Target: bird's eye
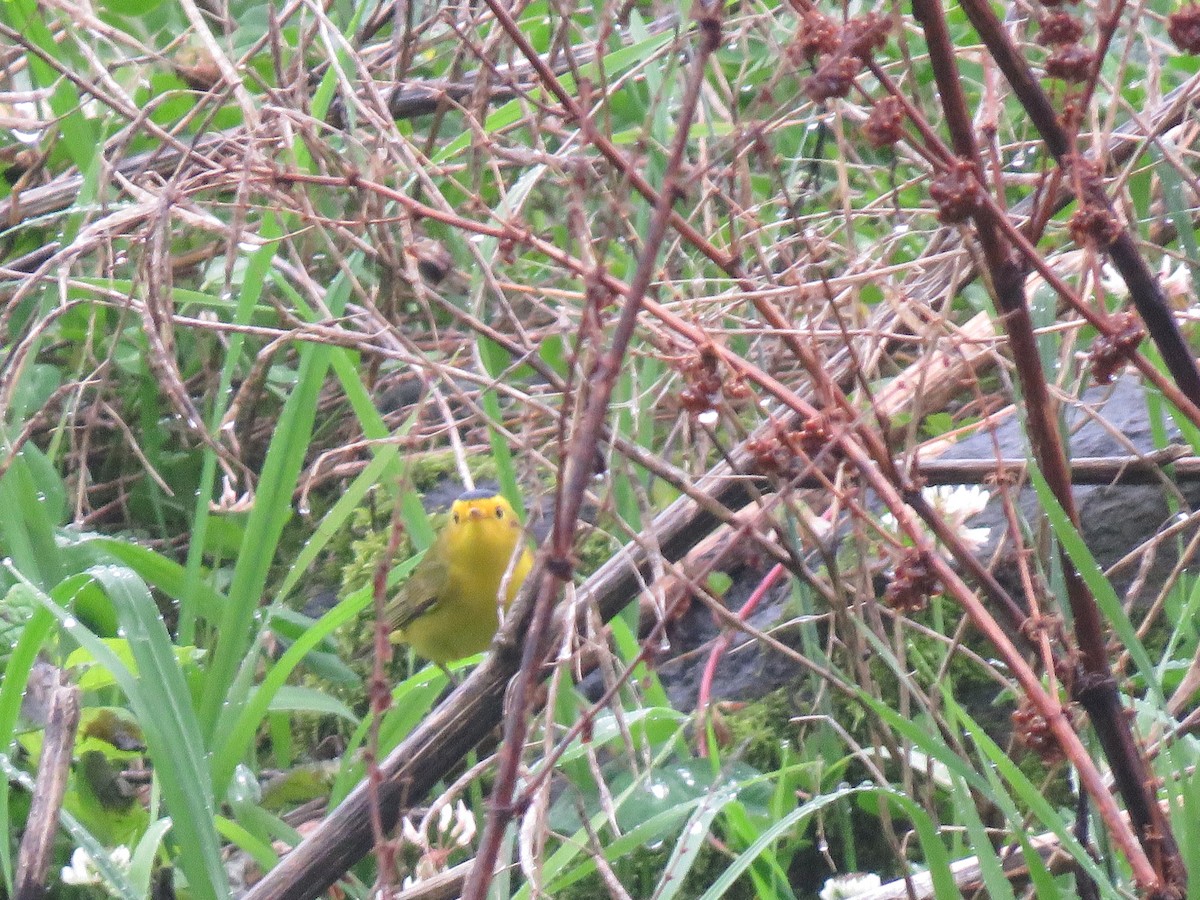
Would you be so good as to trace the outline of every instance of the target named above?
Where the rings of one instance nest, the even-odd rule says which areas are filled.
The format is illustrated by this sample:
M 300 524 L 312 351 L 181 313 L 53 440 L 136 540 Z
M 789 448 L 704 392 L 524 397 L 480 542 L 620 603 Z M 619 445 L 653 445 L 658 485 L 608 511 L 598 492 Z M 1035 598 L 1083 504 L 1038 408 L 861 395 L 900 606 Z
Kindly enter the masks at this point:
M 497 507 L 495 513 L 497 518 L 503 518 L 504 513 L 502 507 Z
M 459 523 L 460 519 L 459 515 L 456 511 L 453 515 L 453 520 L 455 524 Z

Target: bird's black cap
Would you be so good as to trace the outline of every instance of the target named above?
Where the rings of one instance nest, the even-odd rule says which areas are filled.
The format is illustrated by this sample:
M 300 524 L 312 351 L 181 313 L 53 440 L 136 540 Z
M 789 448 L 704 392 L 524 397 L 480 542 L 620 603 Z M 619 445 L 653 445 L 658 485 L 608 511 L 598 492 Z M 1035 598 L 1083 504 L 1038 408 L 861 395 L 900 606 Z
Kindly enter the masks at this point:
M 459 501 L 484 500 L 492 498 L 498 495 L 498 490 L 487 488 L 479 488 L 462 493 L 458 498 Z

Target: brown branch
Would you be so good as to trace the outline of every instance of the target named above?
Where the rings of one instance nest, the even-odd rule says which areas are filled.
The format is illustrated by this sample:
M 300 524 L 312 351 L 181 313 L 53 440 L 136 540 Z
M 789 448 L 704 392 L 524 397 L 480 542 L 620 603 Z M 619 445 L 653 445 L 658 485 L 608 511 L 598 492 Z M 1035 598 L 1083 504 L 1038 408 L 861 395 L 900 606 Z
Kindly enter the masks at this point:
M 1114 834 L 1143 889 L 1153 892 L 1184 890 L 1186 874 L 1168 822 L 1155 800 L 1152 779 L 1122 708 L 1117 685 L 1109 666 L 1103 618 L 1093 595 L 1062 546 L 1063 573 L 1079 654 L 1078 669 L 1070 679 L 1069 690 L 1088 712 L 1145 854 L 1137 853 L 1123 840 L 1128 830 L 1116 829 Z M 1022 389 L 1032 449 L 1048 485 L 1073 525 L 1079 525 L 1062 439 L 1042 366 L 1024 291 L 1025 277 L 992 209 L 977 200 L 971 214 L 990 274 L 990 285 L 1006 329 Z M 958 76 L 956 55 L 939 0 L 913 0 L 913 14 L 924 29 L 936 82 L 956 151 L 974 172 L 976 185 L 962 187 L 963 192 L 982 191 L 986 182 L 974 135 L 974 128 Z M 1175 320 L 1159 291 L 1160 303 L 1151 303 L 1142 314 L 1166 359 L 1173 339 L 1183 346 Z M 1194 401 L 1200 400 L 1200 376 L 1189 354 L 1185 354 L 1195 390 L 1186 379 L 1188 372 L 1173 372 L 1181 388 Z M 1049 102 L 1031 77 L 1023 85 L 1028 96 L 1030 84 L 1037 89 L 1032 117 L 1039 127 L 1048 127 L 1037 119 L 1049 110 Z M 1067 148 L 1067 138 L 1052 115 L 1053 136 L 1046 141 L 1061 164 Z M 1009 78 L 1017 56 L 996 21 L 995 32 L 1004 38 L 1006 52 L 997 62 Z M 1082 186 L 1091 193 L 1086 202 L 1108 201 L 1090 179 Z M 1164 310 L 1171 328 L 1150 320 Z M 988 17 L 995 18 L 989 6 L 968 0 L 966 8 L 987 6 Z M 1130 271 L 1150 273 L 1138 256 L 1141 266 Z M 995 37 L 984 42 L 995 52 Z M 1030 75 L 1022 59 L 1020 72 Z M 1116 823 L 1106 814 L 1110 829 Z M 1055 729 L 1061 742 L 1064 730 Z M 1138 291 L 1130 284 L 1136 303 Z M 1014 84 L 1019 97 L 1023 89 Z
M 491 883 L 504 832 L 514 813 L 511 805 L 523 751 L 531 693 L 546 652 L 543 642 L 549 623 L 554 598 L 571 575 L 576 526 L 586 490 L 594 474 L 609 403 L 646 294 L 657 268 L 658 255 L 679 193 L 688 138 L 710 56 L 720 46 L 722 0 L 700 1 L 692 8 L 698 25 L 698 45 L 689 66 L 673 144 L 664 171 L 663 182 L 634 277 L 627 291 L 609 348 L 601 355 L 589 377 L 591 389 L 563 465 L 548 556 L 544 557 L 533 619 L 525 640 L 521 666 L 512 688 L 497 774 L 479 850 L 463 891 L 464 900 L 483 900 Z M 541 61 L 507 8 L 497 0 L 486 0 L 500 26 L 534 66 Z
M 189 145 L 169 135 L 163 135 L 165 145 L 117 162 L 113 168 L 120 174 L 131 180 L 150 172 L 165 176 L 172 173 L 188 160 L 214 172 L 223 171 L 225 167 L 217 161 L 225 149 L 237 149 L 247 137 L 244 127 L 201 135 Z M 415 118 L 436 111 L 440 103 L 465 101 L 478 91 L 480 76 L 472 75 L 456 82 L 432 81 L 408 82 L 386 91 L 386 105 L 393 118 L 399 120 Z M 18 192 L 0 200 L 0 221 L 11 227 L 22 221 L 33 219 L 65 209 L 74 202 L 84 183 L 83 175 L 65 174 L 54 178 L 50 183 Z M 533 85 L 527 81 L 534 68 L 526 63 L 502 68 L 499 73 L 508 81 L 503 87 L 488 87 L 486 96 L 489 103 L 505 101 L 528 91 Z M 23 257 L 17 268 L 35 268 L 43 262 L 47 251 L 43 248 Z M 330 123 L 344 128 L 344 110 L 338 105 L 330 111 Z M 594 48 L 582 46 L 575 50 L 576 58 L 587 62 L 595 58 Z M 669 27 L 669 20 L 656 20 L 647 27 L 651 34 Z
M 1141 485 L 1162 484 L 1166 476 L 1161 467 L 1168 465 L 1172 467 L 1171 479 L 1179 481 L 1200 481 L 1200 457 L 1188 455 L 1187 448 L 1174 446 L 1140 456 L 1104 457 L 1083 457 L 1072 459 L 1069 464 L 1069 480 L 1076 485 Z M 1028 464 L 1025 459 L 994 458 L 930 460 L 920 462 L 916 469 L 922 480 L 932 485 L 949 485 L 981 483 L 995 479 L 1008 481 L 1027 478 Z
M 50 695 L 50 706 L 32 799 L 18 854 L 13 900 L 39 900 L 47 894 L 46 881 L 53 856 L 59 816 L 69 777 L 76 730 L 80 716 L 80 695 L 78 687 L 71 685 L 56 685 Z
M 379 788 L 384 827 L 393 828 L 404 808 L 418 801 L 469 750 L 485 738 L 500 721 L 504 688 L 517 669 L 521 637 L 527 628 L 531 607 L 529 599 L 541 575 L 532 573 L 488 657 L 466 682 L 438 707 L 380 765 L 386 779 Z M 361 783 L 334 812 L 251 891 L 247 900 L 305 900 L 318 896 L 371 848 L 371 830 L 368 813 L 368 787 Z M 647 528 L 659 536 L 662 558 L 677 562 L 721 521 L 711 507 L 739 508 L 751 499 L 752 483 L 738 473 L 748 467 L 748 454 L 741 448 L 732 455 L 736 468 L 722 462 L 702 478 L 706 490 L 695 493 L 704 503 L 682 498 L 657 517 Z M 636 541 L 617 554 L 578 589 L 582 606 L 594 601 L 603 620 L 611 618 L 627 604 L 650 574 L 650 562 L 645 548 Z M 700 340 L 699 330 L 678 320 L 670 323 L 686 335 Z
M 1082 189 L 1081 204 L 1090 204 L 1105 211 L 1120 232 L 1106 248 L 1114 265 L 1129 289 L 1131 297 L 1174 380 L 1193 403 L 1200 404 L 1200 373 L 1159 284 L 1139 252 L 1128 227 L 1119 225 L 1115 211 L 1098 178 L 1083 177 L 1077 170 L 1076 175 Z M 1070 136 L 1060 122 L 1048 97 L 1035 78 L 1027 62 L 1014 45 L 989 3 L 984 0 L 964 0 L 963 9 L 1006 78 L 1054 158 L 1063 169 L 1078 168 L 1080 160 L 1071 150 Z

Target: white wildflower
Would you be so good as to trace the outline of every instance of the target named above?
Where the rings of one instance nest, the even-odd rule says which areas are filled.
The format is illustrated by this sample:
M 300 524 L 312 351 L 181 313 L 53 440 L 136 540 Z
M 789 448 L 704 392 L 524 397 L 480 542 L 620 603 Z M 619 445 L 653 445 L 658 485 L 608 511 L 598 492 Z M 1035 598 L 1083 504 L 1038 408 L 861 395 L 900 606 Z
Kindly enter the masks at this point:
M 401 833 L 406 842 L 419 848 L 422 853 L 412 872 L 404 881 L 405 888 L 424 881 L 446 870 L 449 860 L 455 849 L 468 846 L 476 834 L 476 824 L 473 816 L 461 799 L 455 805 L 446 800 L 442 805 L 432 807 L 419 827 L 408 817 L 402 818 Z M 435 841 L 428 836 L 431 831 L 438 835 Z
M 928 502 L 945 515 L 962 522 L 980 513 L 985 509 L 990 497 L 987 491 L 980 485 L 964 486 L 942 485 L 923 489 L 922 493 Z
M 453 816 L 453 810 L 450 804 L 446 803 L 439 811 L 438 824 L 438 831 L 439 835 L 445 835 L 450 828 Z
M 834 877 L 827 879 L 819 895 L 820 900 L 840 900 L 869 892 L 880 887 L 882 883 L 879 875 L 871 874 L 854 873 Z
M 91 855 L 83 847 L 74 849 L 70 865 L 62 868 L 61 879 L 65 885 L 102 885 L 111 896 L 121 896 L 114 886 L 109 885 L 103 875 L 98 869 Z M 131 861 L 131 851 L 127 846 L 121 845 L 108 853 L 110 863 L 119 870 L 128 873 Z
M 455 824 L 450 834 L 451 838 L 458 847 L 467 847 L 476 835 L 477 827 L 475 818 L 471 812 L 460 799 L 455 807 Z
M 990 535 L 990 528 L 984 527 L 978 527 L 974 528 L 960 528 L 958 533 L 961 540 L 966 545 L 967 549 L 973 552 L 978 552 L 986 543 Z
M 409 843 L 415 846 L 423 848 L 427 847 L 427 841 L 411 820 L 407 816 L 403 818 L 401 832 L 404 839 Z
M 991 528 L 983 527 L 969 528 L 965 526 L 966 521 L 982 512 L 990 499 L 989 492 L 980 486 L 942 486 L 922 488 L 922 496 L 944 520 L 970 550 L 977 551 L 987 542 Z M 881 524 L 889 531 L 898 532 L 898 522 L 889 512 L 881 517 Z
M 90 854 L 84 848 L 80 847 L 75 849 L 71 857 L 70 865 L 62 868 L 61 873 L 61 879 L 65 884 L 76 885 L 99 884 L 101 879 L 99 873 L 95 868 Z

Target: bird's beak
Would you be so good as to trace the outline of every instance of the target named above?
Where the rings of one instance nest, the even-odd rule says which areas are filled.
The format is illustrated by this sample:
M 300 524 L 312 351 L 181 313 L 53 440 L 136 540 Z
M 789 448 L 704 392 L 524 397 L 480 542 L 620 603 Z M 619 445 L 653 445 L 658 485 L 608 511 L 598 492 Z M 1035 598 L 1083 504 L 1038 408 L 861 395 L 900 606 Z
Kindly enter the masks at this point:
M 472 506 L 468 511 L 468 517 L 473 520 L 477 520 L 483 518 L 484 512 L 479 506 Z

